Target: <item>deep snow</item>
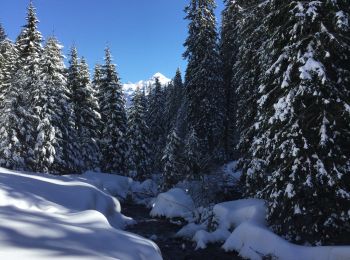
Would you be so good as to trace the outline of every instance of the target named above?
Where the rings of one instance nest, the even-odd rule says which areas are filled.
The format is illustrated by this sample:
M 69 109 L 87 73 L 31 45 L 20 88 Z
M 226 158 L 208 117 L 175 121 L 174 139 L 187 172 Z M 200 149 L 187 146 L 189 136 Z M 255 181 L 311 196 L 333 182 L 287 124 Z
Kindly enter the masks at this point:
M 122 215 L 119 201 L 110 195 L 108 190 L 124 195 L 130 189 L 131 179 L 117 176 L 90 173 L 79 176 L 57 176 L 16 172 L 0 168 L 0 259 L 56 259 L 60 258 L 69 259 L 128 259 L 132 260 L 141 259 L 162 259 L 157 245 L 151 241 L 120 229 L 133 222 L 133 220 Z

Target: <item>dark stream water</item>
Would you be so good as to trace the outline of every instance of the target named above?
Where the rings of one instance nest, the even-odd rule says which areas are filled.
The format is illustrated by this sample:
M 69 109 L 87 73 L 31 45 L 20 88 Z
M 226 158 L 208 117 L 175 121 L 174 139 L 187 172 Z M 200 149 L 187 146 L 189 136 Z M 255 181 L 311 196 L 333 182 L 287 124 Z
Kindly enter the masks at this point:
M 149 216 L 150 210 L 141 205 L 127 204 L 122 204 L 122 213 L 127 216 L 131 217 L 137 221 L 137 225 L 129 226 L 126 230 L 152 240 L 157 244 L 161 251 L 164 260 L 224 260 L 228 259 L 233 260 L 242 260 L 236 253 L 230 252 L 226 252 L 220 248 L 220 245 L 210 245 L 205 249 L 195 250 L 195 244 L 191 241 L 175 238 L 174 236 L 178 230 L 179 231 L 182 226 L 181 225 L 172 223 L 165 219 L 161 218 L 153 218 Z

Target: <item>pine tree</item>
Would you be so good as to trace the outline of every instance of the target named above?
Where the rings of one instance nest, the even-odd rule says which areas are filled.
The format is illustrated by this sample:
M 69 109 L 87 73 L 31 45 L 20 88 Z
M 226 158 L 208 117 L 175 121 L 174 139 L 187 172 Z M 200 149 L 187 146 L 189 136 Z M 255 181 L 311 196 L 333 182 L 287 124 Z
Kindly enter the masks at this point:
M 37 29 L 38 20 L 37 19 L 34 6 L 31 3 L 28 8 L 27 18 L 27 22 L 17 40 L 16 45 L 19 55 L 16 66 L 16 70 L 12 79 L 12 84 L 10 92 L 6 98 L 10 103 L 7 109 L 11 115 L 6 126 L 9 126 L 7 140 L 4 149 L 6 151 L 8 158 L 12 158 L 11 162 L 8 162 L 8 167 L 19 169 L 33 169 L 34 159 L 34 152 L 36 131 L 37 119 L 34 112 L 34 101 L 37 97 L 35 95 L 40 73 L 40 59 L 42 52 L 42 45 L 41 47 L 42 38 L 41 34 Z
M 266 32 L 266 26 L 262 19 L 266 16 L 266 1 L 257 0 L 243 1 L 237 1 L 239 13 L 239 19 L 237 25 L 238 36 L 236 44 L 240 46 L 236 56 L 236 61 L 233 68 L 234 73 L 232 83 L 234 87 L 237 100 L 235 111 L 236 116 L 235 121 L 235 126 L 238 139 L 237 149 L 239 153 L 240 162 L 240 166 L 246 170 L 251 162 L 249 158 L 249 151 L 253 139 L 255 135 L 256 125 L 257 103 L 259 88 L 261 82 L 262 72 L 266 65 L 262 60 L 265 52 L 266 39 L 268 35 Z M 261 180 L 256 179 L 256 183 L 264 185 Z M 243 175 L 243 179 L 247 176 Z
M 231 159 L 236 156 L 237 153 L 235 148 L 237 144 L 237 134 L 235 125 L 236 121 L 236 112 L 237 108 L 236 105 L 239 98 L 234 94 L 237 86 L 233 81 L 235 72 L 234 70 L 234 66 L 236 62 L 240 46 L 240 38 L 239 23 L 241 20 L 241 8 L 236 1 L 224 0 L 225 7 L 222 13 L 221 38 L 220 39 L 220 56 L 222 64 L 222 75 L 225 92 L 225 105 L 224 134 L 224 140 L 223 140 L 226 158 Z
M 96 169 L 99 167 L 100 153 L 98 143 L 98 139 L 100 135 L 99 130 L 100 123 L 101 117 L 99 113 L 99 109 L 95 91 L 91 86 L 89 70 L 88 66 L 85 60 L 81 58 L 81 62 L 79 66 L 79 85 L 74 94 L 75 98 L 78 102 L 77 106 L 79 107 L 79 116 L 76 117 L 76 123 L 79 139 L 79 144 L 84 163 L 84 170 L 90 170 Z
M 150 130 L 151 152 L 153 156 L 152 160 L 153 160 L 152 164 L 153 168 L 157 171 L 161 170 L 161 166 L 162 150 L 164 149 L 166 136 L 165 130 L 166 131 L 164 118 L 165 112 L 164 113 L 165 103 L 166 100 L 159 78 L 155 78 L 155 83 L 148 97 L 148 101 L 147 122 Z
M 82 127 L 80 124 L 82 121 L 82 109 L 80 106 L 80 95 L 79 90 L 81 86 L 80 63 L 78 56 L 78 52 L 76 47 L 72 47 L 70 51 L 70 55 L 69 66 L 67 72 L 67 87 L 69 91 L 68 101 L 71 109 L 72 110 L 69 117 L 72 122 L 71 126 L 68 133 L 68 138 L 72 137 L 76 139 L 74 139 L 72 145 L 73 150 L 69 150 L 74 152 L 75 158 L 71 163 L 73 167 L 77 172 L 81 172 L 85 169 L 84 160 L 82 153 L 80 143 L 81 145 L 80 139 L 79 132 Z
M 179 109 L 181 105 L 184 92 L 184 89 L 180 70 L 178 69 L 177 68 L 176 74 L 174 78 L 170 84 L 165 88 L 166 94 L 165 114 L 166 128 L 165 133 L 169 133 L 171 129 L 172 129 L 177 126 L 176 125 L 177 117 Z
M 126 174 L 127 170 L 127 161 L 126 157 L 128 149 L 128 145 L 126 140 L 127 120 L 125 108 L 125 100 L 120 80 L 116 71 L 116 67 L 112 62 L 111 54 L 108 47 L 105 52 L 105 64 L 103 67 L 103 72 L 102 83 L 99 92 L 99 100 L 102 122 L 101 141 L 103 158 L 102 161 L 102 169 L 107 172 L 123 174 Z
M 214 161 L 219 154 L 217 150 L 221 145 L 224 114 L 223 113 L 223 84 L 220 71 L 220 62 L 218 50 L 216 26 L 216 22 L 214 14 L 215 4 L 213 0 L 192 0 L 185 10 L 187 14 L 186 19 L 190 21 L 189 28 L 189 35 L 184 45 L 186 49 L 184 56 L 188 61 L 185 79 L 188 103 L 188 115 L 189 127 L 194 129 L 201 143 L 204 151 L 191 151 L 197 153 L 203 154 Z
M 131 107 L 129 108 L 128 121 L 128 130 L 127 134 L 129 146 L 129 153 L 130 169 L 136 171 L 136 179 L 140 180 L 144 180 L 150 178 L 151 170 L 151 158 L 149 136 L 149 130 L 148 126 L 146 122 L 146 106 L 143 94 L 138 87 L 133 95 Z
M 250 152 L 252 160 L 251 167 L 247 170 L 249 191 L 267 200 L 269 208 L 268 219 L 275 231 L 293 240 L 300 240 L 314 242 L 336 241 L 350 232 L 349 217 L 348 213 L 350 193 L 349 179 L 350 161 L 350 111 L 349 107 L 350 57 L 349 23 L 350 7 L 346 0 L 303 1 L 292 1 L 287 4 L 280 0 L 272 0 L 269 4 L 269 14 L 266 18 L 270 37 L 267 51 L 270 55 L 265 58 L 270 67 L 264 76 L 258 99 L 258 115 L 256 124 L 257 132 Z M 256 186 L 256 179 L 264 179 L 263 185 Z
M 7 36 L 3 27 L 1 23 L 0 24 L 0 45 L 7 37 Z
M 197 180 L 201 179 L 201 177 L 200 173 L 204 168 L 204 156 L 199 152 L 203 151 L 203 148 L 201 142 L 198 137 L 196 132 L 194 128 L 190 129 L 190 130 L 186 139 L 185 148 L 185 165 L 186 179 L 197 179 Z
M 50 172 L 62 174 L 76 172 L 80 170 L 76 167 L 76 159 L 79 158 L 78 153 L 79 149 L 76 142 L 75 123 L 73 120 L 72 113 L 73 108 L 70 100 L 71 96 L 67 84 L 67 80 L 66 71 L 64 63 L 64 57 L 62 53 L 63 46 L 60 45 L 56 38 L 50 37 L 46 43 L 42 57 L 42 69 L 40 79 L 40 94 L 45 93 L 46 96 L 43 96 L 45 103 L 42 107 L 40 113 L 50 120 L 48 121 L 54 129 L 53 146 L 55 150 L 53 163 L 50 163 Z M 37 152 L 42 152 L 39 148 Z
M 163 177 L 162 190 L 166 191 L 171 188 L 176 184 L 182 179 L 183 169 L 183 165 L 181 153 L 181 141 L 177 134 L 176 129 L 173 129 L 169 134 L 167 138 L 167 143 L 163 155 L 162 159 L 163 163 Z
M 99 89 L 102 82 L 102 68 L 100 64 L 96 64 L 94 68 L 94 72 L 92 84 L 96 92 L 97 97 L 98 96 L 98 92 L 97 92 Z
M 35 144 L 34 148 L 33 165 L 33 169 L 38 172 L 56 172 L 57 169 L 53 169 L 54 162 L 61 166 L 62 166 L 63 157 L 59 141 L 62 136 L 58 125 L 61 114 L 60 105 L 59 107 L 61 97 L 58 94 L 59 89 L 63 87 L 65 83 L 65 78 L 62 72 L 63 63 L 62 56 L 60 53 L 60 47 L 56 39 L 52 38 L 49 38 L 43 51 L 41 58 L 41 63 L 39 79 L 37 85 L 32 93 L 35 98 L 32 100 L 33 110 L 33 115 L 37 121 L 36 126 Z
M 16 99 L 19 92 L 12 86 L 12 78 L 15 71 L 18 54 L 17 48 L 15 46 L 10 40 L 6 39 L 1 44 L 1 67 L 0 97 L 0 165 L 9 168 L 24 168 L 24 159 L 21 154 L 21 145 L 17 137 L 17 133 L 13 127 L 18 119 L 16 113 L 15 115 Z

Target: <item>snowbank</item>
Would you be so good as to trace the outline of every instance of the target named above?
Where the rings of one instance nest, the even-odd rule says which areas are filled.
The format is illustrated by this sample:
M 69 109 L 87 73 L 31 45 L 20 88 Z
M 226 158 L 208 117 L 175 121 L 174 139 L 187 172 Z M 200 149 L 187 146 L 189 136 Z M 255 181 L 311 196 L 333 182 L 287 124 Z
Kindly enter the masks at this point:
M 246 221 L 253 221 L 254 223 L 258 223 L 262 225 L 265 225 L 266 210 L 265 205 L 265 201 L 256 199 L 242 199 L 244 200 L 239 200 L 221 203 L 214 206 L 213 211 L 220 228 L 228 230 L 232 228 L 237 226 Z
M 158 217 L 164 216 L 168 218 L 180 217 L 186 219 L 191 218 L 195 210 L 195 206 L 193 201 L 191 197 L 183 190 L 179 188 L 174 188 L 166 192 L 159 194 L 154 202 L 153 207 L 150 213 L 151 217 L 160 216 Z
M 92 172 L 87 172 L 78 177 L 74 176 L 74 175 L 70 177 L 74 178 L 78 178 L 78 180 L 85 182 L 97 187 L 102 190 L 106 191 L 113 196 L 117 197 L 121 199 L 125 199 L 130 192 L 131 188 L 133 184 L 133 180 L 130 178 L 113 174 L 108 174 Z
M 85 175 L 86 181 L 79 181 L 77 176 L 57 176 L 21 173 L 0 168 L 0 259 L 56 259 L 60 258 L 71 259 L 161 259 L 158 247 L 151 241 L 138 236 L 118 229 L 132 221 L 120 213 L 120 204 L 118 200 L 91 184 L 94 180 Z
M 141 183 L 139 182 L 133 182 L 131 189 L 132 198 L 135 203 L 144 205 L 148 207 L 150 207 L 153 203 L 158 193 L 158 186 L 153 180 L 149 179 Z
M 238 200 L 216 204 L 213 209 L 214 219 L 217 223 L 217 229 L 212 232 L 208 232 L 205 225 L 190 223 L 181 229 L 176 236 L 190 238 L 197 243 L 197 248 L 206 248 L 208 243 L 215 243 L 224 242 L 222 248 L 227 251 L 237 251 L 241 257 L 256 260 L 261 260 L 268 256 L 273 259 L 290 260 L 350 260 L 350 246 L 324 246 L 312 247 L 295 245 L 287 241 L 275 234 L 267 227 L 265 218 L 266 214 L 265 200 L 251 199 Z
M 240 256 L 254 260 L 261 260 L 265 256 L 270 255 L 273 259 L 292 260 L 300 260 L 304 259 L 313 260 L 343 260 L 350 259 L 350 246 L 326 246 L 314 247 L 300 246 L 292 244 L 273 233 L 265 227 L 263 227 L 253 222 L 244 222 L 235 229 L 231 235 L 226 241 L 223 247 L 226 251 L 230 251 L 234 250 L 239 252 Z

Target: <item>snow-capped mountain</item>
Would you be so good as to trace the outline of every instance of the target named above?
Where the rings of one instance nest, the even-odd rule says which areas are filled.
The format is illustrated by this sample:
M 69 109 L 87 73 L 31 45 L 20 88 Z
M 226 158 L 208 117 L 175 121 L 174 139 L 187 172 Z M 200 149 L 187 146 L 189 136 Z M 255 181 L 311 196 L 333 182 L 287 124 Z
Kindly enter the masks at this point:
M 157 77 L 162 85 L 162 86 L 166 86 L 171 80 L 162 74 L 158 72 L 151 77 L 151 78 L 147 80 L 142 80 L 136 83 L 130 83 L 130 82 L 123 84 L 123 88 L 126 98 L 128 106 L 129 105 L 132 94 L 134 93 L 138 86 L 142 91 L 144 89 L 146 93 L 147 96 L 150 90 L 150 86 L 153 86 L 155 82 L 155 81 Z

